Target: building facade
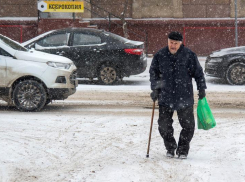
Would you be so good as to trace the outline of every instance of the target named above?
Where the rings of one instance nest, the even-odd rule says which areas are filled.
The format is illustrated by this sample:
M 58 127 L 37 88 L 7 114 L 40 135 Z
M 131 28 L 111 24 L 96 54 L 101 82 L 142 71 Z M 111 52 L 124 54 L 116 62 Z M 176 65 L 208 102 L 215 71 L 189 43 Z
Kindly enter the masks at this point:
M 142 0 L 84 0 L 84 4 L 85 8 L 84 13 L 42 13 L 37 10 L 37 5 L 38 1 L 34 0 L 0 0 L 0 33 L 8 36 L 20 42 L 25 41 L 39 34 L 52 29 L 56 29 L 66 27 L 95 27 L 101 29 L 105 29 L 123 36 L 122 22 L 126 20 L 129 37 L 131 39 L 145 41 L 148 53 L 153 54 L 167 43 L 167 35 L 171 30 L 180 31 L 184 37 L 184 44 L 189 47 L 200 55 L 208 55 L 213 51 L 222 48 L 235 46 L 235 0 L 152 0 L 148 1 Z M 238 29 L 238 44 L 243 46 L 245 34 L 244 32 L 245 26 L 245 0 L 237 0 L 237 17 L 239 18 Z M 68 0 L 58 0 L 61 1 L 70 1 Z

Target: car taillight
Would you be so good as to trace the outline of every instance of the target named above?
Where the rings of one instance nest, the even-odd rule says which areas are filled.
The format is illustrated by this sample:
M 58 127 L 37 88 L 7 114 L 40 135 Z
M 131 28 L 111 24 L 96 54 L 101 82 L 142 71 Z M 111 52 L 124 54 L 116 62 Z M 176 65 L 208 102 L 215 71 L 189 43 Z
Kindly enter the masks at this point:
M 142 55 L 144 51 L 143 49 L 124 49 L 125 52 L 129 54 L 136 55 Z

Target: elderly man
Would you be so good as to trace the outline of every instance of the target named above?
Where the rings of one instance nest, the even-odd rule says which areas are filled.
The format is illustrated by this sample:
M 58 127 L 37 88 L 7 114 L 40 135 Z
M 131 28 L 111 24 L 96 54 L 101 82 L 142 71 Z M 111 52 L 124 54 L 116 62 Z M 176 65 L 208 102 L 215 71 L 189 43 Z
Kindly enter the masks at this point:
M 195 79 L 199 93 L 199 99 L 205 98 L 205 93 L 206 85 L 203 70 L 197 58 L 196 54 L 182 44 L 182 35 L 178 32 L 171 32 L 168 36 L 168 45 L 160 50 L 155 54 L 150 67 L 150 79 L 152 92 L 151 97 L 154 102 L 158 99 L 159 111 L 159 117 L 158 122 L 160 135 L 162 136 L 167 152 L 166 156 L 172 158 L 175 156 L 175 150 L 179 158 L 186 159 L 190 148 L 190 142 L 194 134 L 195 124 L 193 109 L 194 102 L 193 91 L 192 78 Z M 179 138 L 178 145 L 173 135 L 174 134 L 173 121 L 172 117 L 175 110 L 177 111 L 179 122 L 182 128 Z

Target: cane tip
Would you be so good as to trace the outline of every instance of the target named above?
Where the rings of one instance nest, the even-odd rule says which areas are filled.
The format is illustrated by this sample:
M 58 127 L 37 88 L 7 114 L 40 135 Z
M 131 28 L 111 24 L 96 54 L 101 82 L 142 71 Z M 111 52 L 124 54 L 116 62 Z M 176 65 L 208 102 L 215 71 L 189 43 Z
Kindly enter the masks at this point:
M 149 154 L 147 154 L 146 157 L 149 158 Z

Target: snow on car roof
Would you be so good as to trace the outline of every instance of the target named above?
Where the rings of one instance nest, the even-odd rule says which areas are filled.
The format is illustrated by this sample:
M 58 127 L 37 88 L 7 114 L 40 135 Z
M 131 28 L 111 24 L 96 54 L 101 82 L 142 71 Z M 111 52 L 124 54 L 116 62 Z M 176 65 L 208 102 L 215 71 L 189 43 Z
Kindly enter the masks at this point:
M 239 47 L 235 47 L 227 48 L 216 51 L 214 51 L 211 55 L 211 57 L 215 57 L 222 56 L 229 54 L 233 54 L 235 53 L 239 54 L 241 53 L 245 53 L 245 46 L 241 46 Z

